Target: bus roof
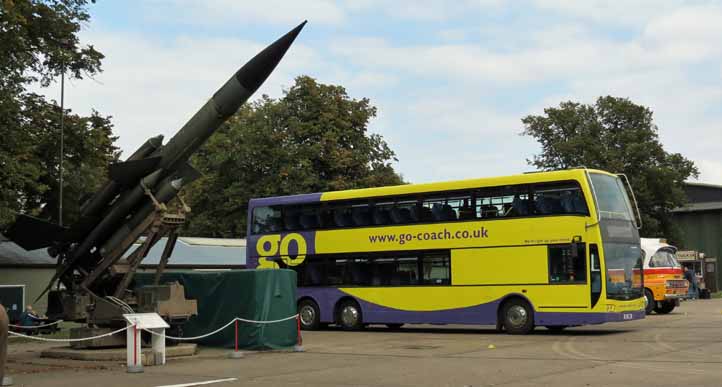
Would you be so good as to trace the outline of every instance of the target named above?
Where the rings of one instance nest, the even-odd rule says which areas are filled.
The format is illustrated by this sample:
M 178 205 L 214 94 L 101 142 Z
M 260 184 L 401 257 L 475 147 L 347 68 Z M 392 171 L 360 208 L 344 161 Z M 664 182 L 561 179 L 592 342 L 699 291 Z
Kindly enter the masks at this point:
M 640 238 L 641 249 L 645 252 L 645 257 L 649 257 L 653 255 L 658 251 L 663 248 L 668 248 L 676 252 L 677 248 L 674 246 L 667 243 L 665 239 L 659 238 Z
M 545 171 L 515 175 L 429 183 L 411 184 L 381 187 L 326 192 L 251 199 L 250 206 L 255 207 L 267 205 L 294 204 L 350 199 L 403 195 L 441 191 L 452 191 L 486 187 L 549 182 L 564 180 L 578 180 L 583 178 L 585 171 L 613 175 L 606 171 L 587 169 L 569 169 L 567 170 Z

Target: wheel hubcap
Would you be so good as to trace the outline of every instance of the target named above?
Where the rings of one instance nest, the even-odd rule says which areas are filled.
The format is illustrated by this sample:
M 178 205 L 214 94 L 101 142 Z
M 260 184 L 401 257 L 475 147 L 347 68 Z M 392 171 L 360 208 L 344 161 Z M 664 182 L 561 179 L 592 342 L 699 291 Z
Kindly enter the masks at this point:
M 507 319 L 510 324 L 515 327 L 520 327 L 524 325 L 527 321 L 528 317 L 528 313 L 524 307 L 518 305 L 514 305 L 508 309 L 507 314 Z
M 355 307 L 351 306 L 345 306 L 342 310 L 341 315 L 341 319 L 344 326 L 348 327 L 352 327 L 357 324 L 358 318 L 358 311 Z
M 309 305 L 304 305 L 301 309 L 300 314 L 301 322 L 304 326 L 308 326 L 312 325 L 315 319 L 315 312 L 314 308 Z

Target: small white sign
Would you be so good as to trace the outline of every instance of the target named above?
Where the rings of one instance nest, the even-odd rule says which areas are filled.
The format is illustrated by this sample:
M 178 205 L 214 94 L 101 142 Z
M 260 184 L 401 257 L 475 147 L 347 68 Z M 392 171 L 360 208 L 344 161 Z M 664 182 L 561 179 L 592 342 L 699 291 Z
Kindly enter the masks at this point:
M 138 329 L 149 329 L 168 328 L 170 327 L 165 320 L 164 320 L 156 313 L 136 313 L 132 314 L 124 314 L 123 317 L 131 324 L 137 325 Z

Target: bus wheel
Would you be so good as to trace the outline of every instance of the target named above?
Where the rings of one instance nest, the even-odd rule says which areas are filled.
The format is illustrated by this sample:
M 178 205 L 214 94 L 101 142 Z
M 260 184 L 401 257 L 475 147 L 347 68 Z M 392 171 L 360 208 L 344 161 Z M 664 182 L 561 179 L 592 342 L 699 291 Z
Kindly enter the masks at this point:
M 655 304 L 656 304 L 652 293 L 649 289 L 645 289 L 644 291 L 645 297 L 645 312 L 647 315 L 651 314 L 654 309 L 655 309 Z
M 337 322 L 344 330 L 357 330 L 363 327 L 362 313 L 358 303 L 353 300 L 345 300 L 340 305 L 338 309 Z
M 320 324 L 320 314 L 318 305 L 313 300 L 309 299 L 305 299 L 300 302 L 298 306 L 298 310 L 301 327 L 304 330 L 315 330 L 319 328 Z
M 389 324 L 385 324 L 389 329 L 393 330 L 397 330 L 401 328 L 404 324 L 402 323 L 387 323 Z
M 655 307 L 653 310 L 659 314 L 667 314 L 671 312 L 675 307 L 675 306 L 674 302 L 669 301 L 666 301 L 662 302 L 660 307 Z
M 503 326 L 509 334 L 529 334 L 534 328 L 534 321 L 533 310 L 527 302 L 519 299 L 511 299 L 504 304 L 502 311 Z

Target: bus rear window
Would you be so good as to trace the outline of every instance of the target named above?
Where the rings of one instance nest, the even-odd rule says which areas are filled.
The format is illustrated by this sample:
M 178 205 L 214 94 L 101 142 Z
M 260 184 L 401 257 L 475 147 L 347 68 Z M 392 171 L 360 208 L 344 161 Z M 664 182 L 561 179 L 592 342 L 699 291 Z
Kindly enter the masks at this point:
M 253 210 L 253 216 L 252 231 L 254 234 L 269 233 L 281 231 L 281 220 L 282 214 L 280 206 L 271 206 L 269 207 L 258 207 Z
M 677 261 L 673 250 L 664 249 L 660 249 L 652 256 L 649 262 L 649 267 L 678 267 L 679 265 Z

